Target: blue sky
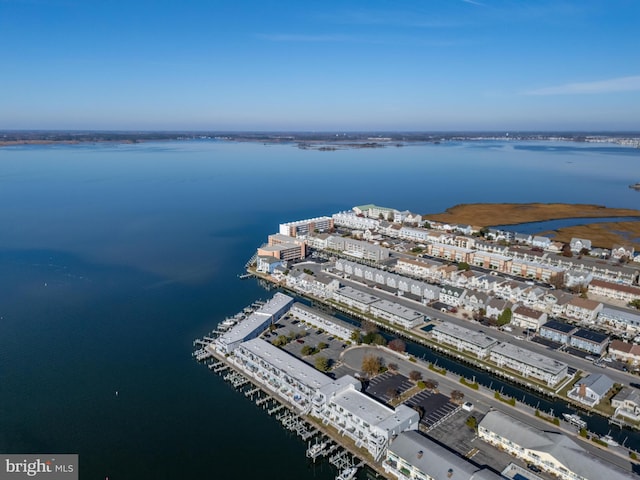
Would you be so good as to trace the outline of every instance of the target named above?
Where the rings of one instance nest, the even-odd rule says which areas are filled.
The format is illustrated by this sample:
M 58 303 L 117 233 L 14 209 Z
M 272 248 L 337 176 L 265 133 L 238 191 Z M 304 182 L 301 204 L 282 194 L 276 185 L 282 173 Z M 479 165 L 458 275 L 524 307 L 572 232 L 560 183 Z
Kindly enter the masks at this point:
M 640 130 L 640 2 L 636 0 L 538 0 L 304 1 L 50 0 L 0 0 L 0 38 L 3 60 L 0 72 L 0 129 L 223 130 L 440 130 Z

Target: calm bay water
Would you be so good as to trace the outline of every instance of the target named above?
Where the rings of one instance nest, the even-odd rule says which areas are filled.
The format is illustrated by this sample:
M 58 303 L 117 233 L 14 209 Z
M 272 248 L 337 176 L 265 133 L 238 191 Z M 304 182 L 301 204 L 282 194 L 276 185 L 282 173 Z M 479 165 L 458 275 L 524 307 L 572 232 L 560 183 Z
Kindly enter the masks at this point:
M 325 465 L 312 467 L 304 456 L 305 445 L 191 358 L 191 341 L 254 300 L 270 296 L 254 282 L 235 278 L 254 250 L 281 222 L 333 213 L 365 202 L 432 214 L 460 202 L 560 202 L 595 203 L 613 207 L 640 208 L 640 194 L 626 186 L 640 180 L 640 150 L 578 144 L 486 142 L 412 146 L 326 152 L 300 150 L 294 146 L 204 141 L 203 142 L 0 148 L 0 446 L 5 453 L 80 453 L 81 478 L 140 479 L 212 478 L 221 479 L 333 478 L 334 471 Z

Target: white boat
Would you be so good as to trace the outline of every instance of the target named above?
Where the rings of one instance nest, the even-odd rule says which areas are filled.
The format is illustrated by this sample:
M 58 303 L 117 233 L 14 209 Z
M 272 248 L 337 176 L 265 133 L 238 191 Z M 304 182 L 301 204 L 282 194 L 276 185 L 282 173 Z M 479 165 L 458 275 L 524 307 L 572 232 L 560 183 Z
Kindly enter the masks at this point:
M 609 434 L 601 437 L 600 436 L 600 440 L 606 443 L 610 446 L 619 446 L 619 444 L 620 443 L 616 442 Z
M 352 480 L 355 476 L 358 470 L 358 468 L 354 466 L 350 467 L 348 467 L 343 470 L 336 478 L 336 480 Z
M 581 417 L 576 414 L 572 414 L 564 413 L 562 415 L 567 422 L 579 428 L 586 428 L 587 424 Z
M 311 458 L 315 458 L 316 457 L 326 448 L 327 444 L 327 442 L 319 442 L 321 443 L 316 443 L 310 446 L 307 451 L 306 453 L 307 457 Z

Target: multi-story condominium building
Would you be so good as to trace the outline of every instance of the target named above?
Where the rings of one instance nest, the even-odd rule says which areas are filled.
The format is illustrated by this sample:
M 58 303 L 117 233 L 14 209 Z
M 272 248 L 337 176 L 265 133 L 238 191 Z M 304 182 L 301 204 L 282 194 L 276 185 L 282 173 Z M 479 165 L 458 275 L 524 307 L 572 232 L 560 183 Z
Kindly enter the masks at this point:
M 285 223 L 279 225 L 279 233 L 293 237 L 307 236 L 309 233 L 320 232 L 325 232 L 330 230 L 333 228 L 334 222 L 331 217 L 323 216 L 315 218 Z
M 289 261 L 305 258 L 306 254 L 306 243 L 302 240 L 282 234 L 274 234 L 268 236 L 268 245 L 259 247 L 257 251 L 257 256 L 270 256 L 280 260 Z
M 631 334 L 636 334 L 640 332 L 640 314 L 630 310 L 610 307 L 603 307 L 602 311 L 598 314 L 597 320 L 598 324 L 605 324 L 610 326 L 615 329 Z
M 429 230 L 418 228 L 414 228 L 403 226 L 398 232 L 398 237 L 404 239 L 413 241 L 421 243 L 426 243 L 428 240 Z
M 501 343 L 491 349 L 490 354 L 490 360 L 497 364 L 501 368 L 508 368 L 525 377 L 532 377 L 540 380 L 551 386 L 558 384 L 561 380 L 567 376 L 568 368 L 567 364 L 526 349 L 507 343 Z
M 512 258 L 500 253 L 495 253 L 487 251 L 482 251 L 476 250 L 472 255 L 471 262 L 473 265 L 485 268 L 502 272 L 511 272 Z
M 300 411 L 307 413 L 311 411 L 312 400 L 319 388 L 333 380 L 331 378 L 286 352 L 259 338 L 255 338 L 238 345 L 229 359 L 238 367 L 276 395 Z
M 358 230 L 377 230 L 380 224 L 380 220 L 361 216 L 352 211 L 342 212 L 331 215 L 335 225 Z
M 479 358 L 484 358 L 488 355 L 492 348 L 498 344 L 497 339 L 488 336 L 483 333 L 461 327 L 451 323 L 442 323 L 435 327 L 431 332 L 434 338 L 439 342 L 448 344 L 454 346 L 457 350 L 470 352 Z
M 437 244 L 429 244 L 427 247 L 427 254 L 436 257 L 457 262 L 463 262 L 470 263 L 474 250 L 466 248 L 457 247 L 453 245 Z
M 425 317 L 423 313 L 407 308 L 402 305 L 382 299 L 370 305 L 370 312 L 374 317 L 379 318 L 400 326 L 406 329 L 410 329 L 423 324 Z
M 360 215 L 364 215 L 365 217 L 388 220 L 393 220 L 396 210 L 392 208 L 383 207 L 377 206 L 373 204 L 368 204 L 366 205 L 356 206 L 352 209 L 356 214 Z
M 419 421 L 419 413 L 403 404 L 394 409 L 383 405 L 360 391 L 360 383 L 348 375 L 317 389 L 316 394 L 313 399 L 313 415 L 320 419 L 323 423 L 331 425 L 337 429 L 340 435 L 346 435 L 354 441 L 356 446 L 366 448 L 377 461 L 381 458 L 387 447 L 390 440 L 404 431 L 418 429 Z
M 593 279 L 592 271 L 581 269 L 570 269 L 565 272 L 564 279 L 564 285 L 569 288 L 581 286 L 584 287 L 588 286 Z
M 538 333 L 539 336 L 561 344 L 568 345 L 570 340 L 571 334 L 577 331 L 579 329 L 572 325 L 554 320 L 550 320 L 541 327 Z
M 415 214 L 409 211 L 398 211 L 394 211 L 393 222 L 395 223 L 422 224 L 422 216 L 418 214 Z
M 294 299 L 291 297 L 278 292 L 266 303 L 223 335 L 219 336 L 211 347 L 226 354 L 233 352 L 235 348 L 243 342 L 259 336 L 270 324 L 278 321 L 290 308 L 293 303 Z
M 369 260 L 375 262 L 379 262 L 385 260 L 389 257 L 389 249 L 387 248 L 364 241 L 357 240 L 349 238 L 344 238 L 344 253 L 351 256 L 365 260 Z
M 563 268 L 547 264 L 543 264 L 536 261 L 520 259 L 516 259 L 514 258 L 511 264 L 511 269 L 509 273 L 523 277 L 548 282 L 554 281 L 565 273 Z
M 411 259 L 401 258 L 396 262 L 395 271 L 402 274 L 424 279 L 431 279 L 435 278 L 434 270 L 442 264 L 422 258 Z
M 626 302 L 629 302 L 640 299 L 640 288 L 628 285 L 614 283 L 596 279 L 591 281 L 589 285 L 589 293 L 591 293 Z
M 295 302 L 289 312 L 292 316 L 323 330 L 330 335 L 346 340 L 351 338 L 353 333 L 360 330 L 354 326 L 340 320 L 335 317 L 327 315 L 311 307 Z
M 593 407 L 601 401 L 613 387 L 614 383 L 612 379 L 603 374 L 590 374 L 585 377 L 577 381 L 573 388 L 566 393 L 568 397 L 584 405 L 591 407 Z
M 588 323 L 595 323 L 596 318 L 603 308 L 602 303 L 592 300 L 575 296 L 567 303 L 565 310 L 565 316 L 577 320 Z
M 526 306 L 532 307 L 533 308 L 544 309 L 545 305 L 543 299 L 546 292 L 543 288 L 534 286 L 532 286 L 521 291 L 519 295 L 517 300 Z
M 444 303 L 451 306 L 458 307 L 462 306 L 463 300 L 467 292 L 463 289 L 450 286 L 446 286 L 441 288 L 439 296 L 439 300 Z
M 494 290 L 495 294 L 498 298 L 507 299 L 511 300 L 512 302 L 516 302 L 519 297 L 521 292 L 528 288 L 529 286 L 523 282 L 512 280 L 508 280 L 496 285 Z
M 580 329 L 577 331 L 572 333 L 570 337 L 569 345 L 576 348 L 601 356 L 605 351 L 610 338 L 607 335 L 589 330 L 585 329 Z
M 549 312 L 552 315 L 558 317 L 564 317 L 565 315 L 566 308 L 569 303 L 574 297 L 574 295 L 569 293 L 558 290 L 553 290 L 546 293 L 543 299 L 545 306 L 545 311 Z
M 496 410 L 488 412 L 478 425 L 478 437 L 484 441 L 503 450 L 527 463 L 532 464 L 562 480 L 589 480 L 598 479 L 619 480 L 636 478 L 633 474 L 626 472 L 612 464 L 606 463 L 584 449 L 570 438 L 558 432 L 540 430 L 503 413 Z
M 368 313 L 372 304 L 380 300 L 380 298 L 362 291 L 348 286 L 344 286 L 335 291 L 333 296 L 334 300 L 347 306 L 350 308 L 357 310 L 364 313 Z
M 479 275 L 481 276 L 476 276 L 472 279 L 471 288 L 488 293 L 494 293 L 497 286 L 505 281 L 503 277 L 496 275 Z
M 547 321 L 547 314 L 543 312 L 522 305 L 518 305 L 513 311 L 512 314 L 511 324 L 523 328 L 537 330 Z
M 410 430 L 402 433 L 394 440 L 388 448 L 383 465 L 385 472 L 394 476 L 399 480 L 438 480 L 442 479 L 461 480 L 500 480 L 502 476 L 484 467 L 479 467 L 422 435 L 417 431 Z
M 628 363 L 635 366 L 640 364 L 640 345 L 629 343 L 618 340 L 614 340 L 609 344 L 608 353 L 612 359 Z
M 416 299 L 427 303 L 435 299 L 439 298 L 440 288 L 425 282 L 409 278 L 383 270 L 344 259 L 337 259 L 335 265 L 335 270 L 356 278 L 382 286 L 384 286 L 388 289 L 395 289 L 398 295 L 405 295 L 417 297 Z

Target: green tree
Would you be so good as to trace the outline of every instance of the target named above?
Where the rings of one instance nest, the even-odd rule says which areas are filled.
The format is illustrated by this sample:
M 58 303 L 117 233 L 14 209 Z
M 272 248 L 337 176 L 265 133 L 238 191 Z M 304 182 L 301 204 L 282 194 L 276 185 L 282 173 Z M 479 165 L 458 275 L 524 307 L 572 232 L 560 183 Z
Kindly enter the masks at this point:
M 636 299 L 629 302 L 628 306 L 629 306 L 636 309 L 640 309 L 640 299 Z
M 459 262 L 457 266 L 458 270 L 462 270 L 467 271 L 470 269 L 470 265 L 466 262 Z
M 324 342 L 320 342 L 317 347 L 319 351 L 320 350 L 323 350 L 327 348 L 328 348 L 329 345 L 328 344 Z
M 510 308 L 505 308 L 505 310 L 498 316 L 497 320 L 497 324 L 498 326 L 502 326 L 508 324 L 511 320 L 512 316 L 512 312 Z
M 330 363 L 328 359 L 326 357 L 320 356 L 315 359 L 315 368 L 320 371 L 324 372 L 328 371 L 330 367 Z

